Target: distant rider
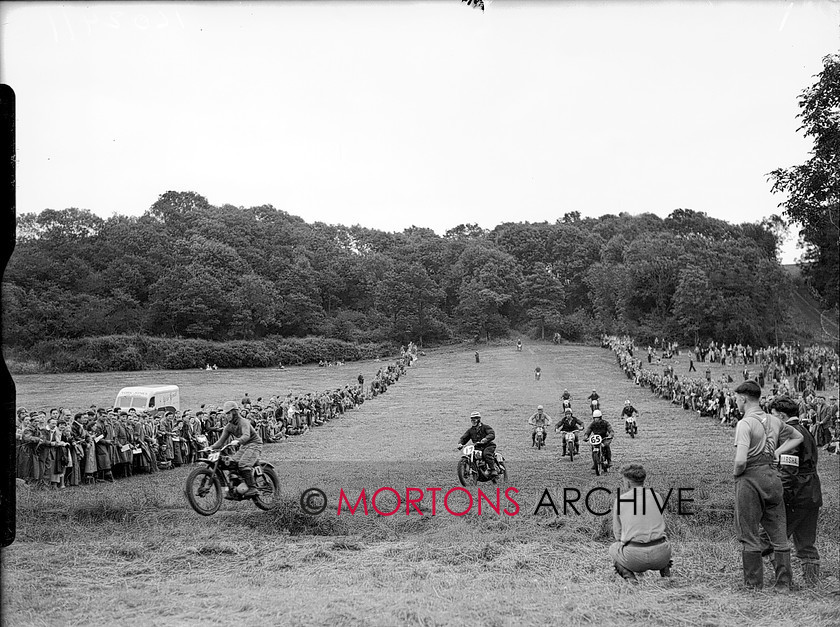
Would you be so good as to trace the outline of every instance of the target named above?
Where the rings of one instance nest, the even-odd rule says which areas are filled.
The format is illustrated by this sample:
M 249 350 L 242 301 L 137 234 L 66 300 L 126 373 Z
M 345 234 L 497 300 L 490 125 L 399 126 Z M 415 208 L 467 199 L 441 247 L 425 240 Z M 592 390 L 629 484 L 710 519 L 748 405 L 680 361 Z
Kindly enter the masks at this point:
M 542 405 L 538 405 L 536 413 L 532 414 L 528 420 L 528 424 L 533 427 L 532 434 L 532 447 L 535 447 L 535 438 L 538 426 L 542 426 L 544 429 L 544 443 L 547 436 L 547 431 L 546 427 L 550 424 L 551 419 L 548 415 L 544 413 L 544 409 Z
M 599 409 L 600 405 L 599 400 L 599 396 L 594 388 L 591 394 L 587 398 L 590 402 L 590 406 L 593 411 Z
M 498 477 L 499 473 L 495 457 L 495 433 L 491 426 L 481 423 L 481 414 L 477 411 L 473 411 L 470 417 L 471 426 L 460 439 L 458 449 L 460 450 L 469 439 L 474 443 L 476 449 L 482 451 L 486 463 L 490 472 L 492 478 Z
M 555 426 L 555 432 L 575 432 L 575 452 L 579 452 L 579 444 L 577 431 L 583 429 L 584 425 L 582 421 L 573 415 L 571 408 L 566 408 L 564 411 L 564 416 Z M 566 455 L 566 441 L 564 436 L 563 439 L 563 455 Z
M 634 422 L 637 417 L 638 419 L 638 411 L 634 408 L 629 400 L 626 400 L 621 415 L 624 420 L 625 424 L 625 432 L 629 434 L 630 428 L 630 424 Z
M 220 450 L 230 438 L 232 445 L 241 445 L 240 449 L 233 454 L 232 458 L 238 465 L 238 472 L 242 477 L 249 489 L 242 495 L 245 499 L 258 495 L 253 476 L 253 466 L 258 461 L 263 442 L 259 434 L 245 417 L 240 417 L 238 404 L 234 401 L 226 401 L 223 407 L 222 414 L 227 417 L 228 421 L 224 428 L 218 441 L 210 448 L 214 450 Z
M 605 464 L 607 468 L 611 466 L 611 450 L 609 442 L 614 436 L 614 433 L 610 423 L 603 419 L 601 410 L 594 410 L 592 417 L 592 421 L 586 429 L 583 435 L 583 439 L 587 441 L 591 434 L 602 436 L 602 451 L 604 456 Z M 594 463 L 592 469 L 595 470 Z

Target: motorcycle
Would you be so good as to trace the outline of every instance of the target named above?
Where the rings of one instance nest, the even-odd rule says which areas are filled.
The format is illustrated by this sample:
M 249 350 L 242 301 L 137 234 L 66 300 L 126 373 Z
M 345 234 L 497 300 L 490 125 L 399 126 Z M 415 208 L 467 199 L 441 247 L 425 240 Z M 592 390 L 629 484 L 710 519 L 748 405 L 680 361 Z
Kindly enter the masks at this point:
M 563 431 L 563 440 L 565 449 L 564 451 L 564 455 L 568 454 L 570 458 L 570 461 L 574 461 L 574 457 L 577 453 L 576 440 L 576 435 L 577 431 Z
M 592 412 L 596 411 L 596 410 L 600 409 L 600 404 L 598 399 L 592 399 L 590 403 L 590 407 Z
M 604 443 L 609 443 L 610 438 L 603 438 L 599 435 L 595 434 L 591 434 L 589 438 L 589 443 L 591 447 L 593 463 L 595 467 L 596 476 L 600 476 L 601 472 L 606 473 L 608 468 L 607 462 L 604 456 L 602 446 L 603 448 Z
M 499 474 L 495 479 L 491 478 L 490 472 L 484 459 L 483 452 L 476 448 L 474 444 L 467 444 L 460 448 L 462 456 L 458 463 L 457 470 L 459 481 L 463 487 L 475 486 L 480 482 L 485 482 L 490 481 L 497 484 L 507 484 L 507 474 L 506 465 L 503 457 L 498 453 L 494 454 L 498 466 Z
M 204 463 L 204 467 L 195 468 L 186 479 L 186 496 L 192 508 L 200 515 L 209 516 L 217 512 L 221 506 L 223 498 L 236 501 L 247 500 L 242 495 L 248 490 L 248 486 L 238 472 L 238 466 L 226 452 L 233 447 L 229 444 L 219 450 L 201 449 L 198 461 Z M 258 494 L 252 498 L 258 508 L 266 511 L 276 508 L 279 496 L 279 480 L 273 465 L 269 462 L 257 461 L 253 468 L 253 478 Z
M 537 449 L 540 450 L 545 444 L 545 430 L 544 426 L 540 425 L 536 427 L 536 431 L 534 439 L 535 444 Z
M 634 438 L 638 431 L 638 429 L 635 416 L 630 416 L 625 419 L 625 424 L 626 432 L 631 436 L 629 437 Z

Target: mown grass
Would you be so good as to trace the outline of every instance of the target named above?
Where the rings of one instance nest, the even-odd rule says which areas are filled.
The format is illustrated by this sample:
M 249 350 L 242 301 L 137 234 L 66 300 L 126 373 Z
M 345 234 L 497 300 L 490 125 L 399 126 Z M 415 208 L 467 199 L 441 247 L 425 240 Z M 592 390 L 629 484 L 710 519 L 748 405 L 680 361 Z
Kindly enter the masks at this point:
M 283 490 L 280 508 L 266 514 L 247 504 L 227 503 L 215 517 L 200 517 L 187 507 L 182 491 L 188 469 L 183 468 L 105 485 L 49 493 L 21 491 L 18 498 L 18 541 L 2 553 L 4 618 L 8 624 L 129 624 L 462 625 L 619 624 L 690 625 L 839 624 L 838 589 L 838 457 L 821 459 L 825 504 L 819 530 L 824 577 L 820 588 L 786 595 L 741 592 L 739 548 L 733 536 L 731 477 L 732 431 L 655 399 L 623 377 L 606 350 L 528 344 L 522 354 L 505 347 L 482 350 L 482 364 L 475 365 L 471 351 L 446 350 L 430 354 L 384 395 L 342 418 L 288 443 L 266 447 L 264 456 L 281 468 Z M 614 450 L 616 465 L 639 460 L 650 470 L 649 482 L 663 492 L 670 487 L 694 487 L 693 516 L 680 516 L 669 502 L 668 526 L 675 550 L 674 576 L 669 581 L 647 573 L 637 587 L 623 582 L 612 573 L 606 550 L 611 538 L 609 516 L 532 514 L 542 490 L 548 488 L 556 499 L 563 487 L 616 489 L 617 476 L 594 477 L 585 455 L 572 463 L 560 458 L 556 438 L 542 451 L 532 450 L 525 420 L 539 402 L 554 416 L 562 388 L 571 390 L 577 410 L 594 386 L 600 393 L 609 419 L 614 420 L 625 397 L 641 410 L 640 437 L 632 441 L 619 431 Z M 496 430 L 520 507 L 520 515 L 432 515 L 425 499 L 421 515 L 335 515 L 338 492 L 389 486 L 450 487 L 456 484 L 454 446 L 475 407 Z M 302 513 L 298 500 L 302 489 L 321 486 L 331 505 L 320 517 Z M 532 381 L 536 364 L 544 370 L 541 382 Z

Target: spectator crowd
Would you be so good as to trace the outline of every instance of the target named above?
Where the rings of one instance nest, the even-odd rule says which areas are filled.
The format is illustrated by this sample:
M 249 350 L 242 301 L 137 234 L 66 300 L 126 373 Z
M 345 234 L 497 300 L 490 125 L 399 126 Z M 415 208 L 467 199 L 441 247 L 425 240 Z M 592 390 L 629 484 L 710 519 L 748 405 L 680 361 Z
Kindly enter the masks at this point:
M 134 409 L 92 407 L 77 412 L 61 407 L 42 412 L 18 408 L 16 416 L 16 476 L 37 489 L 58 489 L 101 482 L 114 482 L 115 478 L 170 469 L 197 462 L 199 451 L 216 442 L 225 426 L 225 419 L 220 407 L 201 406 L 198 410 L 142 412 Z M 352 410 L 366 401 L 386 392 L 389 386 L 396 383 L 416 357 L 416 347 L 410 344 L 397 361 L 379 369 L 368 387 L 360 373 L 355 384 L 322 392 L 270 397 L 265 403 L 261 397 L 252 401 L 247 392 L 241 402 L 241 415 L 247 418 L 258 431 L 265 443 L 277 443 L 305 433 Z
M 769 388 L 759 403 L 765 409 L 775 397 L 789 396 L 799 403 L 799 417 L 808 426 L 819 447 L 829 447 L 837 453 L 840 434 L 840 416 L 837 395 L 825 391 L 836 389 L 838 382 L 838 354 L 830 348 L 819 346 L 804 347 L 798 344 L 759 348 L 740 345 L 727 345 L 711 342 L 706 346 L 688 348 L 689 374 L 677 374 L 671 361 L 679 349 L 676 344 L 662 341 L 657 347 L 637 348 L 632 338 L 603 335 L 601 339 L 602 347 L 611 349 L 628 379 L 676 405 L 734 427 L 741 417 L 736 406 L 734 389 L 743 381 L 755 380 L 762 389 Z M 740 371 L 734 379 L 729 371 L 714 378 L 708 363 L 716 363 Z M 700 365 L 699 371 L 695 364 L 696 360 Z

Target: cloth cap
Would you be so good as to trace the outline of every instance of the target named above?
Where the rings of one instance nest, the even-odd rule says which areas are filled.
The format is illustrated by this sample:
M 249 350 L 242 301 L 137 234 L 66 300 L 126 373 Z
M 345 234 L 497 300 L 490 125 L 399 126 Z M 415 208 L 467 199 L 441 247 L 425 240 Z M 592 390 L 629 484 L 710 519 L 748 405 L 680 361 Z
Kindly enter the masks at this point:
M 749 380 L 740 384 L 735 390 L 735 394 L 743 394 L 750 397 L 757 399 L 761 397 L 761 387 L 755 381 Z

